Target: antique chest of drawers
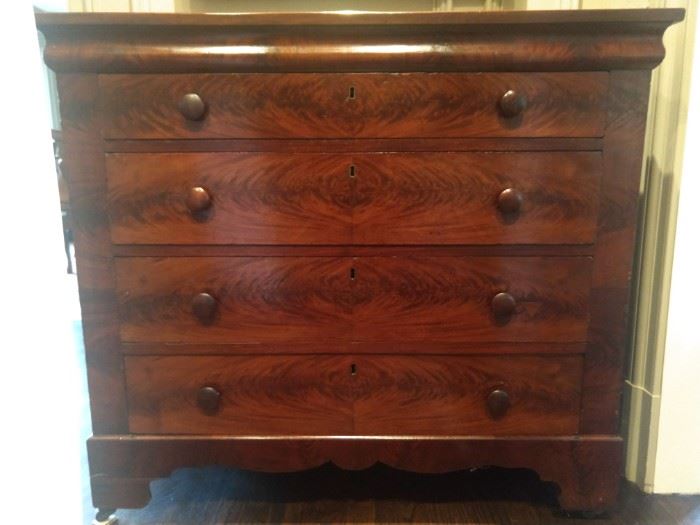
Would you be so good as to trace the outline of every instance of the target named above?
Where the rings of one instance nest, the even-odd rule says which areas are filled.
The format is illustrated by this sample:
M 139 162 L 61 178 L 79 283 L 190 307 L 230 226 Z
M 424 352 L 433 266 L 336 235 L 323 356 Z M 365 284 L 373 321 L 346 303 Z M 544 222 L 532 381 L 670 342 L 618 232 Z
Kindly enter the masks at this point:
M 94 433 L 88 443 L 94 504 L 103 509 L 146 505 L 150 481 L 180 467 L 216 464 L 277 472 L 304 469 L 331 462 L 348 469 L 362 469 L 378 462 L 409 471 L 438 472 L 491 465 L 532 469 L 561 488 L 560 503 L 565 509 L 602 510 L 615 501 L 622 460 L 619 413 L 626 320 L 650 71 L 663 57 L 662 35 L 667 26 L 683 17 L 680 9 L 602 12 L 223 15 L 38 15 L 38 26 L 47 38 L 46 61 L 58 74 L 66 172 L 71 192 Z

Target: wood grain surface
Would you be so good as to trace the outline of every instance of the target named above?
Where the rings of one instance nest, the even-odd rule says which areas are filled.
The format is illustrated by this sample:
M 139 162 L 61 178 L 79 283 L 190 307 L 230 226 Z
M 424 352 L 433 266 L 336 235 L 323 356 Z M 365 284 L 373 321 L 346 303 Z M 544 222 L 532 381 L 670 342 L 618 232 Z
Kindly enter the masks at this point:
M 180 525 L 230 525 L 244 523 L 284 525 L 331 523 L 362 524 L 378 523 L 391 524 L 419 523 L 423 524 L 488 525 L 517 523 L 531 525 L 623 525 L 651 523 L 655 525 L 688 525 L 700 517 L 700 496 L 647 494 L 631 482 L 623 479 L 618 502 L 610 511 L 582 520 L 582 516 L 561 511 L 557 505 L 558 488 L 556 484 L 542 481 L 532 470 L 493 468 L 472 469 L 436 475 L 413 473 L 379 465 L 360 471 L 345 471 L 331 464 L 307 471 L 290 473 L 265 473 L 216 467 L 204 467 L 178 470 L 171 477 L 152 483 L 152 501 L 145 509 L 117 511 L 118 518 L 129 525 L 152 525 L 156 523 L 176 523 Z M 90 523 L 94 515 L 87 515 L 84 523 Z
M 116 259 L 117 283 L 122 321 L 121 336 L 124 342 L 198 343 L 348 342 L 353 341 L 378 342 L 570 342 L 585 341 L 588 321 L 588 292 L 590 284 L 591 258 L 522 257 L 502 258 L 476 257 L 370 257 L 354 258 L 312 257 L 190 257 L 166 258 L 138 257 Z M 202 292 L 210 293 L 218 301 L 218 311 L 212 323 L 203 324 L 192 313 L 192 298 Z M 493 295 L 505 291 L 513 295 L 517 302 L 516 310 L 510 319 L 495 320 L 490 309 Z
M 125 360 L 129 409 L 129 431 L 135 433 L 252 435 L 349 435 L 353 433 L 353 420 L 350 366 L 352 360 L 350 356 L 285 356 L 130 357 Z M 209 416 L 196 405 L 199 388 L 212 386 L 221 393 L 220 409 Z
M 352 261 L 356 271 L 354 294 L 354 339 L 360 341 L 482 342 L 487 341 L 531 342 L 573 342 L 586 340 L 591 263 L 591 258 L 525 257 L 496 258 L 484 257 L 361 257 Z M 517 302 L 515 313 L 508 319 L 495 320 L 491 311 L 491 299 L 499 292 L 509 292 Z
M 283 139 L 217 139 L 195 140 L 165 139 L 131 139 L 105 140 L 103 146 L 105 153 L 187 153 L 240 152 L 244 153 L 261 152 L 272 152 L 292 154 L 299 153 L 312 153 L 409 152 L 511 152 L 602 151 L 604 141 L 603 137 L 583 138 L 563 137 L 536 138 L 532 137 L 496 138 L 468 137 L 470 138 L 423 138 L 345 139 L 321 138 L 312 140 L 295 138 Z
M 592 257 L 596 245 L 437 245 L 403 245 L 399 246 L 371 245 L 347 245 L 341 246 L 323 245 L 149 245 L 112 245 L 114 257 L 281 257 L 293 256 L 300 257 L 354 257 L 377 256 L 395 257 L 406 256 L 459 257 L 470 256 L 503 257 Z
M 355 154 L 219 153 L 107 154 L 107 164 L 112 240 L 121 244 L 258 244 L 262 245 L 433 244 L 584 244 L 594 242 L 601 169 L 601 153 L 547 153 L 405 153 Z M 204 213 L 194 214 L 185 206 L 189 189 L 202 186 L 210 196 L 213 204 Z M 502 213 L 496 205 L 499 192 L 511 187 L 522 194 L 523 202 L 519 213 Z
M 73 14 L 36 16 L 46 41 L 45 61 L 58 72 L 66 172 L 75 211 L 77 264 L 83 313 L 94 437 L 88 442 L 94 504 L 106 508 L 142 506 L 149 500 L 149 482 L 182 467 L 219 465 L 275 472 L 309 469 L 330 462 L 346 469 L 365 469 L 377 463 L 420 472 L 442 472 L 488 465 L 532 469 L 561 488 L 560 503 L 567 510 L 603 510 L 615 502 L 623 455 L 618 416 L 650 69 L 662 61 L 664 29 L 683 18 L 682 9 L 553 13 L 319 14 L 210 16 Z
M 449 438 L 436 436 L 403 438 L 327 438 L 172 436 L 145 435 L 141 436 L 107 436 L 89 439 L 88 446 L 92 476 L 91 481 L 94 505 L 105 507 L 143 507 L 150 497 L 149 482 L 154 478 L 168 476 L 174 469 L 186 466 L 208 466 L 214 464 L 270 472 L 286 472 L 312 468 L 331 462 L 344 469 L 358 470 L 368 468 L 378 462 L 400 469 L 428 473 L 448 472 L 479 466 L 497 466 L 509 468 L 528 468 L 536 470 L 542 480 L 555 482 L 560 488 L 559 503 L 566 510 L 604 510 L 610 508 L 617 498 L 622 464 L 622 438 L 609 436 L 503 437 L 454 436 Z
M 356 182 L 353 215 L 353 242 L 357 244 L 387 245 L 402 244 L 586 244 L 594 241 L 602 156 L 598 153 L 551 153 L 436 153 L 392 154 L 352 156 Z M 523 202 L 519 213 L 505 214 L 496 207 L 499 193 L 508 188 L 513 188 L 522 193 Z
M 240 72 L 437 71 L 607 71 L 613 69 L 650 69 L 659 64 L 664 55 L 663 33 L 668 26 L 683 19 L 683 9 L 625 9 L 541 12 L 355 13 L 280 13 L 223 15 L 64 13 L 37 13 L 37 25 L 47 39 L 45 61 L 54 69 L 61 72 L 142 73 Z
M 309 244 L 349 244 L 352 240 L 352 181 L 347 172 L 352 159 L 328 155 L 303 155 L 269 153 L 261 154 L 110 154 L 106 161 L 109 182 L 110 208 L 113 241 L 117 243 L 164 244 L 264 244 L 268 245 Z M 186 208 L 186 193 L 196 185 L 203 188 L 211 195 L 212 205 L 204 214 L 194 215 Z
M 393 26 L 407 26 L 412 29 L 416 26 L 426 26 L 432 29 L 436 26 L 458 26 L 465 31 L 469 29 L 490 32 L 495 27 L 506 25 L 514 31 L 531 28 L 539 24 L 559 24 L 577 27 L 581 25 L 589 29 L 593 25 L 601 37 L 615 26 L 638 30 L 642 26 L 656 24 L 671 24 L 683 19 L 685 11 L 679 8 L 646 9 L 587 9 L 582 12 L 559 10 L 529 12 L 525 11 L 433 12 L 277 12 L 203 14 L 193 13 L 75 13 L 40 12 L 35 15 L 40 28 L 63 27 L 72 27 L 77 31 L 79 27 L 91 28 L 100 27 L 106 32 L 128 27 L 160 29 L 170 27 L 185 29 L 199 27 L 211 30 L 217 27 L 249 27 L 275 28 L 280 32 L 295 29 L 296 25 L 309 26 L 313 29 L 326 26 L 338 28 L 345 26 L 365 25 L 390 31 Z M 549 28 L 537 28 L 544 32 Z
M 117 277 L 122 319 L 121 337 L 123 341 L 197 342 L 254 342 L 329 341 L 346 340 L 351 332 L 352 299 L 349 278 L 351 259 L 299 257 L 251 258 L 195 258 L 120 258 L 116 260 Z M 212 323 L 203 324 L 193 315 L 191 301 L 200 292 L 211 293 L 218 303 L 218 310 Z
M 122 360 L 119 344 L 119 320 L 117 294 L 114 284 L 114 264 L 107 212 L 107 186 L 101 140 L 99 136 L 99 114 L 96 107 L 97 83 L 96 75 L 61 75 L 58 79 L 62 128 L 62 172 L 69 186 L 70 204 L 84 337 L 93 431 L 97 434 L 127 432 L 127 411 Z
M 380 74 L 276 74 L 138 75 L 105 75 L 100 77 L 100 96 L 104 121 L 103 136 L 108 139 L 205 138 L 358 138 L 449 137 L 597 137 L 603 134 L 605 110 L 604 99 L 607 89 L 607 72 L 584 73 Z M 510 89 L 518 90 L 528 99 L 528 107 L 520 117 L 504 118 L 497 107 L 501 98 Z M 207 114 L 201 121 L 187 121 L 178 110 L 179 100 L 188 93 L 198 93 L 207 105 Z
M 363 354 L 458 355 L 530 355 L 547 356 L 576 355 L 585 353 L 587 342 L 569 343 L 524 343 L 502 342 L 491 343 L 457 342 L 433 342 L 426 344 L 421 341 L 388 342 L 333 342 L 332 346 L 323 341 L 288 343 L 281 342 L 261 343 L 188 343 L 132 342 L 121 344 L 124 355 L 292 355 L 312 355 L 328 353 L 332 347 L 333 353 L 359 355 Z
M 613 72 L 608 104 L 609 110 L 604 153 L 604 172 L 598 226 L 598 238 L 595 249 L 591 298 L 591 319 L 585 365 L 584 394 L 582 402 L 582 431 L 589 433 L 619 433 L 620 429 L 624 357 L 629 343 L 629 314 L 630 286 L 637 230 L 637 208 L 639 200 L 639 183 L 642 167 L 650 71 Z
M 459 434 L 516 435 L 559 435 L 577 433 L 582 360 L 580 356 L 552 357 L 511 356 L 507 357 L 461 356 L 326 356 L 258 356 L 132 356 L 125 359 L 129 408 L 129 429 L 135 433 L 178 434 L 269 435 L 451 435 Z M 487 396 L 496 388 L 507 391 L 511 405 L 503 418 L 493 419 L 487 409 Z M 220 408 L 211 415 L 196 405 L 198 390 L 210 386 L 221 393 Z
M 543 357 L 521 356 L 388 356 L 364 355 L 352 357 L 355 366 L 354 385 L 354 433 L 360 435 L 554 435 L 573 434 L 578 431 L 578 417 L 582 360 L 580 356 L 551 356 Z M 487 411 L 487 397 L 495 389 L 505 390 L 510 398 L 510 405 L 503 418 L 495 419 Z

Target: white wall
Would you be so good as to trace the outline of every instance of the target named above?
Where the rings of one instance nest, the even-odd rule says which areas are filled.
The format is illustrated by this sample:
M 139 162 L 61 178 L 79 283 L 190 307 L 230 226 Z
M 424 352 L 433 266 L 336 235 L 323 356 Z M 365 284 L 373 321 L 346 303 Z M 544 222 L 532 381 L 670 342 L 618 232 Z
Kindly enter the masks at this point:
M 695 44 L 689 102 L 685 152 L 678 213 L 662 381 L 659 429 L 655 470 L 654 492 L 700 493 L 700 206 L 697 201 L 700 191 L 700 76 L 700 50 L 696 39 Z
M 50 522 L 76 524 L 82 522 L 80 472 L 80 405 L 75 402 L 80 388 L 76 367 L 66 365 L 75 359 L 71 328 L 62 312 L 65 270 L 58 191 L 48 117 L 49 113 L 33 12 L 29 1 L 3 3 L 3 29 L 0 33 L 0 54 L 5 74 L 0 85 L 0 100 L 4 101 L 0 141 L 2 145 L 2 204 L 0 208 L 0 237 L 2 244 L 0 259 L 0 320 L 2 360 L 0 367 L 0 410 L 3 424 L 0 451 L 3 523 Z
M 53 12 L 62 12 L 68 10 L 68 0 L 34 0 L 33 3 L 35 7 L 41 10 Z

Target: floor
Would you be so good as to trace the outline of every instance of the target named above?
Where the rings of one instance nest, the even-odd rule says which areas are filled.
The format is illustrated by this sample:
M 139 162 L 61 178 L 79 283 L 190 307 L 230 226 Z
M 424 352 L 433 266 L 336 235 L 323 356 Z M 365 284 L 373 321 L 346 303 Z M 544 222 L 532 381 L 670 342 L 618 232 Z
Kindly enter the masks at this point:
M 584 524 L 588 525 L 649 524 L 700 524 L 700 497 L 662 496 L 647 496 L 628 485 L 624 486 L 619 508 L 604 519 L 586 520 L 564 516 L 556 508 L 554 486 L 540 482 L 533 472 L 495 469 L 431 476 L 401 472 L 379 465 L 366 471 L 349 473 L 330 466 L 299 474 L 267 475 L 216 468 L 180 470 L 168 479 L 153 482 L 153 500 L 145 509 L 118 511 L 120 523 L 132 525 L 159 524 L 280 523 L 435 523 L 512 524 Z
M 524 470 L 487 469 L 441 475 L 420 475 L 397 471 L 381 465 L 359 472 L 347 472 L 327 465 L 317 469 L 301 473 L 273 475 L 215 468 L 177 470 L 171 477 L 152 482 L 153 497 L 147 508 L 136 510 L 118 510 L 117 515 L 120 525 L 198 525 L 244 523 L 391 523 L 530 524 L 641 525 L 700 524 L 700 496 L 647 496 L 631 485 L 624 483 L 618 508 L 604 518 L 584 520 L 563 515 L 556 507 L 556 486 L 540 482 L 534 473 Z M 73 319 L 76 366 L 80 368 L 85 393 L 84 359 L 75 276 L 67 276 L 67 311 Z M 82 446 L 84 524 L 89 524 L 95 514 L 90 502 L 86 455 Z M 84 414 L 82 431 L 84 439 L 90 434 L 89 409 L 86 392 L 81 402 Z

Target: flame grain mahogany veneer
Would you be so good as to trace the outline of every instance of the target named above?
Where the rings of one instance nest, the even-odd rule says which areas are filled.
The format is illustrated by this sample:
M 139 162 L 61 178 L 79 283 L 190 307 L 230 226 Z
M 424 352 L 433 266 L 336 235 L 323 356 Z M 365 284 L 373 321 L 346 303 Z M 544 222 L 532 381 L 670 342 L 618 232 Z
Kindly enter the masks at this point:
M 216 464 L 275 472 L 306 469 L 330 462 L 351 470 L 379 463 L 420 472 L 439 472 L 490 465 L 532 469 L 559 485 L 564 509 L 602 511 L 615 503 L 622 459 L 619 414 L 629 290 L 650 72 L 663 58 L 662 32 L 683 17 L 683 10 L 479 13 L 179 15 L 38 14 L 36 23 L 47 39 L 45 60 L 58 74 L 66 178 L 70 184 L 94 434 L 88 443 L 93 503 L 103 511 L 147 504 L 150 481 L 180 467 Z

